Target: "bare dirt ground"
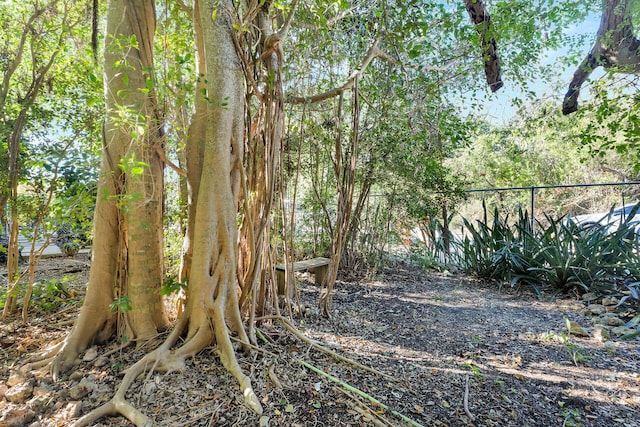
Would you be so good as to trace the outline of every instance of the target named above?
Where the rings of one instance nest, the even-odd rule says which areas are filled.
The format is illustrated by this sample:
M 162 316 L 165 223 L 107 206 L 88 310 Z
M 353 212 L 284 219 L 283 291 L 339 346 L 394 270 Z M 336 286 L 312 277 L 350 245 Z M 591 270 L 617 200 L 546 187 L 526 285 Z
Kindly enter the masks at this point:
M 267 321 L 259 326 L 266 340 L 252 355 L 239 355 L 241 365 L 251 375 L 257 395 L 262 399 L 264 413 L 261 419 L 243 406 L 237 382 L 222 369 L 213 347 L 190 359 L 187 371 L 168 373 L 153 372 L 137 381 L 126 397 L 160 426 L 409 426 L 640 426 L 640 340 L 616 340 L 606 345 L 592 337 L 582 338 L 566 335 L 565 318 L 590 327 L 591 316 L 584 313 L 584 305 L 577 299 L 540 300 L 526 291 L 517 289 L 498 290 L 496 286 L 465 278 L 424 272 L 402 265 L 371 279 L 341 279 L 335 286 L 332 320 L 320 318 L 310 308 L 306 317 L 294 317 L 295 327 L 307 337 L 333 351 L 380 372 L 382 376 L 337 359 L 296 338 L 280 324 Z M 91 349 L 98 352 L 54 385 L 47 373 L 26 373 L 34 391 L 16 403 L 0 400 L 0 426 L 20 409 L 27 414 L 20 425 L 63 426 L 110 399 L 123 370 L 157 342 L 143 348 L 118 350 L 117 344 Z M 6 382 L 28 355 L 68 332 L 82 297 L 82 291 L 57 299 L 59 311 L 34 308 L 31 323 L 24 325 L 16 318 L 0 325 L 0 392 L 7 393 Z M 87 260 L 78 258 L 45 260 L 39 272 L 46 279 L 76 276 L 68 285 L 72 288 L 86 282 Z M 300 300 L 308 307 L 315 307 L 319 292 L 311 280 L 300 280 Z M 131 424 L 123 418 L 105 418 L 97 426 L 123 426 Z

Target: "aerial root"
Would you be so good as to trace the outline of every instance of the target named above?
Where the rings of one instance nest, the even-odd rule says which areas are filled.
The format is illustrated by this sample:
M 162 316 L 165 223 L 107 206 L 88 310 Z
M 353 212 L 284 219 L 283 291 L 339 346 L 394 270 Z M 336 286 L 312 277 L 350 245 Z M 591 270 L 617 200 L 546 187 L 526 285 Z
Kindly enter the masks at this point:
M 76 427 L 93 425 L 95 421 L 103 417 L 108 416 L 121 415 L 125 417 L 138 427 L 153 427 L 153 421 L 132 405 L 126 401 L 123 397 L 116 395 L 107 403 L 93 410 L 76 421 L 72 426 Z

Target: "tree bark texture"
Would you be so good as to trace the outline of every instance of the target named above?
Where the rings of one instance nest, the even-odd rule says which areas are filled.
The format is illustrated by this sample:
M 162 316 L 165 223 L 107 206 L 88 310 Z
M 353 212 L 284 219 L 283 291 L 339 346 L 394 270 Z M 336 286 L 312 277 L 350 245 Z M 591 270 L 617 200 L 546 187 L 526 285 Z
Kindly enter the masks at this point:
M 163 280 L 162 206 L 163 202 L 163 167 L 157 153 L 158 146 L 162 144 L 161 128 L 153 87 L 153 65 L 152 48 L 155 29 L 155 3 L 144 0 L 110 0 L 107 10 L 107 33 L 104 59 L 106 115 L 103 131 L 103 145 L 97 198 L 94 219 L 94 235 L 91 270 L 85 301 L 73 330 L 65 341 L 54 365 L 54 371 L 69 368 L 77 356 L 93 342 L 103 342 L 118 331 L 128 340 L 144 341 L 168 325 L 159 291 Z M 114 313 L 110 306 L 115 301 L 119 312 Z M 124 298 L 129 298 L 129 302 L 124 305 Z
M 493 33 L 490 16 L 483 1 L 481 0 L 464 0 L 465 6 L 470 16 L 471 20 L 476 26 L 477 31 L 480 36 L 482 53 L 487 82 L 492 92 L 499 90 L 503 85 L 501 78 L 501 69 L 499 59 L 497 53 L 497 46 L 495 37 Z
M 256 412 L 261 414 L 262 408 L 252 388 L 249 377 L 242 372 L 236 358 L 230 334 L 235 333 L 242 342 L 248 345 L 249 340 L 241 320 L 238 297 L 237 264 L 237 249 L 238 245 L 237 218 L 242 176 L 242 163 L 244 150 L 245 92 L 243 68 L 233 40 L 232 14 L 235 9 L 232 1 L 213 2 L 196 0 L 194 14 L 197 39 L 201 35 L 203 58 L 198 62 L 201 81 L 196 97 L 202 97 L 197 107 L 187 143 L 188 178 L 190 189 L 188 260 L 184 263 L 189 275 L 188 297 L 183 317 L 188 319 L 187 342 L 175 352 L 179 356 L 191 356 L 214 342 L 222 363 L 236 378 L 240 384 L 246 404 Z
M 271 287 L 267 277 L 273 277 L 273 266 L 270 258 L 263 254 L 269 254 L 269 234 L 271 227 L 271 212 L 279 182 L 278 171 L 280 167 L 284 121 L 283 91 L 281 78 L 282 72 L 282 54 L 279 38 L 284 35 L 273 32 L 274 24 L 267 6 L 263 4 L 256 12 L 257 29 L 238 39 L 236 44 L 242 54 L 242 58 L 249 81 L 255 83 L 247 88 L 246 105 L 247 118 L 246 123 L 246 150 L 243 162 L 243 192 L 242 221 L 239 238 L 239 261 L 238 276 L 242 289 L 241 306 L 253 315 L 254 311 L 249 303 L 257 303 L 259 315 L 263 314 L 263 309 Z M 260 57 L 261 61 L 253 61 L 253 67 L 247 67 L 251 62 L 252 51 L 249 47 L 255 44 L 259 47 L 255 55 Z M 268 276 L 263 272 L 271 272 Z M 255 82 L 260 82 L 258 88 Z
M 245 93 L 243 69 L 234 45 L 232 20 L 236 19 L 234 2 L 230 0 L 212 1 L 195 0 L 193 15 L 197 41 L 199 82 L 196 94 L 198 100 L 187 143 L 187 173 L 190 196 L 189 202 L 188 241 L 181 274 L 189 274 L 188 292 L 184 311 L 166 340 L 156 349 L 148 353 L 128 370 L 112 399 L 84 416 L 77 422 L 78 426 L 92 425 L 95 420 L 106 415 L 122 414 L 138 426 L 152 425 L 152 420 L 126 401 L 125 394 L 137 377 L 151 366 L 159 370 L 185 370 L 184 358 L 192 357 L 207 346 L 214 344 L 223 366 L 238 380 L 246 405 L 260 415 L 263 409 L 252 387 L 249 377 L 241 371 L 231 340 L 232 333 L 248 348 L 249 341 L 242 322 L 238 303 L 237 260 L 237 218 L 244 143 Z M 133 212 L 111 205 L 109 215 L 99 221 L 106 224 L 118 214 L 122 217 L 126 234 L 131 234 Z M 117 243 L 122 231 L 117 221 L 109 230 L 113 243 Z M 120 155 L 143 155 L 144 151 L 135 151 L 136 145 L 129 145 L 129 151 L 122 149 Z M 128 177 L 122 173 L 125 181 L 105 180 L 107 184 L 117 188 L 121 183 L 128 184 Z M 121 251 L 131 258 L 145 259 L 140 252 Z M 107 128 L 105 141 L 110 141 L 110 134 L 117 135 L 119 130 Z M 144 29 L 144 15 L 137 14 L 134 19 Z M 184 344 L 174 348 L 179 338 L 184 336 Z M 119 273 L 118 264 L 112 263 L 110 268 Z M 118 86 L 112 80 L 107 87 Z M 118 173 L 117 169 L 112 168 L 107 172 Z M 125 241 L 130 251 L 130 239 Z M 135 188 L 143 190 L 148 187 L 141 186 Z M 104 156 L 106 162 L 112 157 Z

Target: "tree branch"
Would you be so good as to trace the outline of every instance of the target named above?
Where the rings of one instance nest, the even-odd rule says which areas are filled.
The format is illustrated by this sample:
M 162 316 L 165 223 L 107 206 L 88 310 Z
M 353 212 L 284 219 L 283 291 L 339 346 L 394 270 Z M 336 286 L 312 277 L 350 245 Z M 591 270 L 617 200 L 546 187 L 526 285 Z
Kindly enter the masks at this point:
M 579 94 L 582 85 L 595 69 L 599 66 L 606 68 L 621 67 L 617 72 L 631 73 L 636 74 L 640 73 L 640 42 L 634 35 L 629 5 L 629 0 L 604 0 L 601 20 L 594 45 L 586 57 L 577 68 L 569 85 L 569 89 L 565 95 L 561 112 L 566 115 L 577 111 Z
M 291 104 L 316 103 L 338 96 L 345 91 L 352 88 L 355 84 L 356 80 L 360 78 L 373 59 L 386 57 L 377 47 L 380 39 L 376 39 L 373 44 L 367 52 L 358 69 L 355 70 L 349 77 L 345 83 L 338 87 L 322 93 L 308 97 L 287 96 L 286 101 Z
M 186 5 L 186 3 L 182 0 L 176 0 L 176 2 L 180 8 L 181 9 L 192 19 L 193 19 L 193 9 Z
M 162 161 L 171 169 L 173 170 L 179 175 L 186 178 L 187 174 L 185 170 L 184 170 L 168 159 L 165 153 L 163 148 L 159 146 L 156 146 L 156 151 L 161 160 Z
M 472 21 L 475 25 L 481 40 L 482 53 L 484 64 L 487 82 L 492 92 L 499 90 L 503 85 L 501 78 L 501 69 L 497 52 L 497 45 L 489 14 L 482 0 L 463 0 Z

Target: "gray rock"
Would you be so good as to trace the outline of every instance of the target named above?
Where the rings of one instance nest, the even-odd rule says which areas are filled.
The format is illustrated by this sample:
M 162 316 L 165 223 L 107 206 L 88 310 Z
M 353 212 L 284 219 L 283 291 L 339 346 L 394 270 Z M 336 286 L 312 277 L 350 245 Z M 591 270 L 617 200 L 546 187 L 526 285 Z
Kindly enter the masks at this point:
M 94 364 L 93 362 L 94 367 L 102 367 L 108 364 L 109 362 L 109 358 L 106 356 L 101 356 L 96 359 L 95 358 Z
M 622 326 L 626 323 L 621 319 L 617 317 L 605 317 L 604 319 L 606 325 L 615 327 Z
M 68 403 L 56 417 L 64 420 L 68 420 L 72 419 L 77 418 L 82 414 L 82 401 L 73 401 Z
M 77 381 L 81 380 L 84 376 L 84 374 L 78 371 L 75 371 L 71 373 L 69 377 L 69 381 Z
M 39 384 L 38 385 L 34 387 L 33 394 L 35 396 L 39 396 L 50 397 L 52 396 L 54 391 L 51 387 L 45 385 Z
M 596 325 L 594 326 L 593 335 L 594 339 L 595 339 L 600 342 L 604 342 L 609 341 L 611 337 L 610 336 L 609 328 L 607 326 L 603 325 Z
M 78 418 L 81 414 L 82 416 L 82 402 L 69 402 L 65 408 L 64 407 L 63 414 L 65 415 L 65 419 L 69 420 L 67 419 Z
M 591 314 L 598 315 L 604 314 L 606 310 L 604 305 L 598 304 L 590 304 L 587 308 Z
M 16 385 L 24 382 L 31 378 L 31 375 L 26 372 L 19 370 L 15 370 L 11 372 L 6 384 L 8 387 L 12 387 Z
M 51 397 L 41 396 L 35 396 L 27 402 L 32 409 L 38 413 L 43 413 L 51 407 L 53 403 Z
M 97 389 L 97 386 L 92 378 L 88 377 L 87 378 L 83 378 L 80 382 L 72 387 L 69 392 L 71 399 L 77 400 L 87 395 L 96 389 Z
M 630 328 L 622 326 L 617 326 L 619 327 L 614 327 L 611 331 L 614 335 L 619 336 L 625 335 L 629 333 L 631 333 L 635 331 L 635 329 Z
M 32 409 L 25 405 L 20 405 L 8 404 L 0 413 L 0 427 L 21 427 L 29 424 L 36 417 L 36 413 Z
M 6 391 L 5 396 L 6 399 L 11 402 L 20 404 L 23 403 L 32 396 L 34 385 L 34 380 L 28 380 L 12 387 Z
M 595 324 L 606 325 L 615 327 L 624 325 L 624 321 L 619 318 L 616 314 L 612 313 L 606 313 L 600 316 L 592 318 L 592 323 Z
M 95 360 L 98 356 L 98 352 L 96 347 L 95 346 L 90 348 L 85 352 L 85 354 L 82 360 L 85 361 L 91 361 Z
M 607 353 L 611 355 L 615 354 L 616 350 L 617 350 L 615 345 L 612 341 L 608 341 L 604 343 L 604 348 L 606 349 Z

